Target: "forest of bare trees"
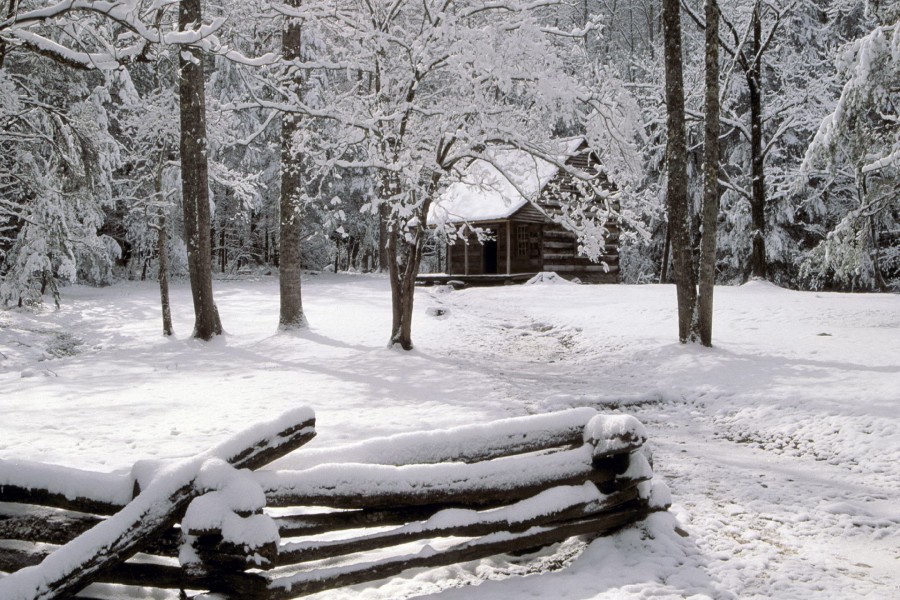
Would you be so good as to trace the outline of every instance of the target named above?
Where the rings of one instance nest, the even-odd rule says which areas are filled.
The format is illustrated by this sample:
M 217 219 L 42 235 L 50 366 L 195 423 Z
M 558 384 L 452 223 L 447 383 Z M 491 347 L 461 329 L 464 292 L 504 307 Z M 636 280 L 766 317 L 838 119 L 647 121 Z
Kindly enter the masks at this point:
M 190 278 L 196 319 L 194 335 L 207 340 L 223 331 L 213 298 L 214 274 L 279 273 L 281 282 L 281 329 L 305 327 L 300 278 L 303 269 L 382 270 L 390 276 L 395 307 L 390 342 L 410 349 L 413 285 L 418 271 L 439 269 L 443 244 L 458 234 L 452 225 L 425 226 L 429 205 L 467 163 L 493 145 L 508 145 L 547 159 L 556 137 L 585 135 L 614 185 L 622 231 L 622 274 L 626 284 L 678 280 L 681 338 L 711 343 L 712 286 L 763 278 L 783 286 L 806 289 L 897 290 L 900 285 L 900 10 L 893 4 L 854 0 L 561 0 L 545 2 L 293 0 L 263 3 L 135 0 L 2 0 L 0 32 L 0 297 L 7 306 L 32 306 L 67 283 L 107 284 L 120 279 L 159 278 L 163 306 L 167 305 L 167 276 Z

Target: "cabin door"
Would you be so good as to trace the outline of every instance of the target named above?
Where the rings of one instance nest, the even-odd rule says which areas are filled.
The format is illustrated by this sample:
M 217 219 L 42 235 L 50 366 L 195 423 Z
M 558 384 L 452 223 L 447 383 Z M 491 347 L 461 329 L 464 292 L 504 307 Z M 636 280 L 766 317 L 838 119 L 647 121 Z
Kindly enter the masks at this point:
M 495 237 L 495 239 L 487 240 L 483 241 L 483 274 L 498 274 L 498 244 L 496 238 L 497 230 L 490 230 L 492 231 L 485 232 Z

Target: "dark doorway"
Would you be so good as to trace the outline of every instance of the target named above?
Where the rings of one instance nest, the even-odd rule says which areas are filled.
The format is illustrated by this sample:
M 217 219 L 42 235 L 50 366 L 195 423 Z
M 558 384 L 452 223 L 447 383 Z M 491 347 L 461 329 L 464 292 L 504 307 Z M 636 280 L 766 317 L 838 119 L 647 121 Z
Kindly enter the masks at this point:
M 483 241 L 483 259 L 484 257 L 483 270 L 483 274 L 497 274 L 498 270 L 498 245 L 496 239 L 492 239 Z M 496 231 L 489 231 L 490 235 L 496 236 Z

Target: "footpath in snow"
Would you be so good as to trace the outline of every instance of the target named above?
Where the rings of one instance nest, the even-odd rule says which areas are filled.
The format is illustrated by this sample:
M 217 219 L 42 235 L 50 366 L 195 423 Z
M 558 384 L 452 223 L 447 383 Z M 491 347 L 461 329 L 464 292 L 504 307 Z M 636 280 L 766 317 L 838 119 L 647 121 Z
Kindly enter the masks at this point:
M 655 471 L 667 479 L 675 498 L 671 514 L 655 515 L 644 525 L 589 544 L 574 540 L 534 556 L 506 557 L 415 573 L 383 583 L 322 594 L 323 598 L 568 598 L 891 598 L 900 592 L 900 296 L 790 292 L 764 283 L 717 289 L 714 349 L 682 346 L 676 343 L 674 290 L 668 286 L 608 286 L 542 285 L 456 291 L 440 288 L 418 290 L 412 354 L 385 349 L 391 314 L 387 281 L 380 277 L 319 275 L 304 279 L 304 303 L 312 328 L 296 335 L 276 334 L 277 281 L 217 281 L 215 292 L 227 335 L 208 344 L 189 339 L 191 312 L 187 285 L 174 286 L 176 338 L 161 337 L 156 289 L 153 283 L 125 283 L 107 289 L 66 288 L 61 311 L 0 312 L 0 411 L 0 458 L 38 461 L 116 473 L 126 472 L 136 460 L 181 458 L 202 451 L 249 424 L 307 404 L 317 411 L 319 436 L 309 447 L 322 449 L 377 436 L 580 406 L 634 413 L 648 428 Z M 300 453 L 281 461 L 284 467 L 303 460 Z

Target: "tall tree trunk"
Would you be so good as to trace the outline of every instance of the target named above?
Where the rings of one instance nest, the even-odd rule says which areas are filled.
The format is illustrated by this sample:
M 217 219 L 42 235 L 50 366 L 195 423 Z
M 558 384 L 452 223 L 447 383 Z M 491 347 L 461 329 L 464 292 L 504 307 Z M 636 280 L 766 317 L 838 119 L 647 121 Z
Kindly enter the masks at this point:
M 162 318 L 163 324 L 163 335 L 170 336 L 174 333 L 172 322 L 169 294 L 168 277 L 167 222 L 164 209 L 160 208 L 158 213 L 159 221 L 159 226 L 157 243 L 158 257 L 158 281 L 160 293 Z
M 300 129 L 301 121 L 299 115 L 283 113 L 281 119 L 281 185 L 280 208 L 280 260 L 279 265 L 280 287 L 280 311 L 279 326 L 282 330 L 305 328 L 307 323 L 302 307 L 301 286 L 301 198 L 303 190 L 303 183 L 301 162 L 297 160 L 292 151 L 293 138 Z M 298 60 L 301 56 L 302 44 L 302 21 L 286 16 L 282 36 L 282 54 L 286 61 Z M 302 82 L 298 80 L 299 75 L 286 74 L 286 83 L 299 98 Z M 288 0 L 288 5 L 295 8 L 300 6 L 302 0 Z
M 220 272 L 224 274 L 226 272 L 227 266 L 226 237 L 225 226 L 223 221 L 219 234 L 219 252 Z
M 668 272 L 670 259 L 671 237 L 671 228 L 667 222 L 666 225 L 666 233 L 664 243 L 663 254 L 661 264 L 659 283 L 664 285 L 668 280 Z
M 421 262 L 424 245 L 425 232 L 423 225 L 417 225 L 412 243 L 392 230 L 389 235 L 388 252 L 389 270 L 391 283 L 393 316 L 392 331 L 390 346 L 398 344 L 405 350 L 412 350 L 411 327 L 412 322 L 415 287 L 415 282 Z
M 213 298 L 209 198 L 203 57 L 202 52 L 195 48 L 183 47 L 179 53 L 180 78 L 179 87 L 181 134 L 180 141 L 185 238 L 187 245 L 188 262 L 195 316 L 194 337 L 207 340 L 222 333 L 220 318 Z M 182 0 L 179 9 L 179 29 L 184 30 L 199 27 L 202 19 L 200 0 Z
M 872 262 L 874 287 L 877 291 L 884 292 L 888 292 L 888 286 L 883 277 L 880 265 L 880 253 L 878 233 L 874 216 L 870 215 L 866 219 L 868 230 L 868 235 L 870 242 L 870 258 Z M 868 188 L 866 175 L 859 169 L 856 174 L 857 188 L 857 196 L 860 207 L 865 206 L 868 195 Z
M 19 0 L 7 0 L 7 8 L 5 12 L 5 21 L 11 21 L 16 14 L 18 9 Z M 4 39 L 0 38 L 0 69 L 2 69 L 4 64 L 8 48 L 7 42 Z
M 753 55 L 747 75 L 750 103 L 751 133 L 751 209 L 752 245 L 750 266 L 752 278 L 766 278 L 766 261 L 765 238 L 766 227 L 765 214 L 765 187 L 762 131 L 763 125 L 762 84 L 762 51 L 761 2 L 757 0 L 752 17 L 752 49 Z
M 388 267 L 390 261 L 388 247 L 389 241 L 388 224 L 388 220 L 390 212 L 388 205 L 380 205 L 378 215 L 378 272 L 384 272 Z
M 403 350 L 413 350 L 411 331 L 416 278 L 421 264 L 427 234 L 426 219 L 430 203 L 430 199 L 416 209 L 415 218 L 416 224 L 411 230 L 412 241 L 405 235 L 398 233 L 399 223 L 394 223 L 388 234 L 387 253 L 392 296 L 392 331 L 389 347 L 399 344 Z M 430 198 L 440 179 L 440 173 L 434 173 L 428 194 Z
M 164 336 L 171 336 L 174 332 L 172 323 L 168 281 L 168 236 L 166 212 L 164 207 L 160 205 L 157 210 L 157 228 L 158 282 L 160 293 L 162 319 Z M 165 145 L 161 150 L 155 176 L 154 189 L 157 200 L 162 204 L 166 198 L 163 192 L 163 172 L 169 148 Z
M 704 177 L 704 189 L 702 215 L 702 233 L 699 272 L 698 320 L 700 341 L 706 347 L 712 346 L 713 298 L 716 270 L 717 226 L 719 203 L 718 178 L 720 125 L 719 120 L 719 50 L 718 46 L 719 14 L 717 0 L 705 0 L 706 33 L 705 78 L 706 87 L 705 104 Z
M 338 273 L 340 269 L 341 241 L 339 237 L 335 239 L 335 252 L 333 268 L 333 273 Z
M 693 340 L 692 323 L 694 317 L 696 298 L 696 281 L 693 267 L 689 220 L 689 210 L 687 176 L 687 153 L 686 140 L 680 17 L 680 0 L 663 0 L 663 16 L 668 144 L 667 149 L 667 191 L 668 219 L 671 236 L 678 309 L 679 340 L 683 343 Z

